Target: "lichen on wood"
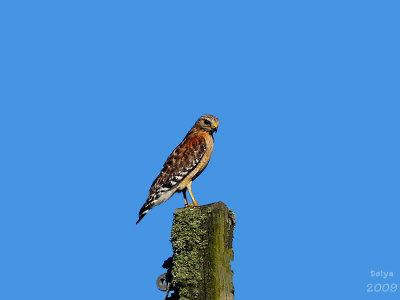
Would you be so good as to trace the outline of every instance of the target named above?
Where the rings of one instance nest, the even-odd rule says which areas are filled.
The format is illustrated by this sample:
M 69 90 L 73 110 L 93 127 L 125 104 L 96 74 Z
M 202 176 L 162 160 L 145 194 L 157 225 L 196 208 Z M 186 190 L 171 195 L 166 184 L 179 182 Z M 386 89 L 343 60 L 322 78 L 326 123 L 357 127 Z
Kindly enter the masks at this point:
M 217 202 L 212 204 L 190 208 L 183 208 L 175 211 L 171 237 L 174 254 L 173 255 L 172 282 L 175 289 L 178 293 L 181 300 L 194 300 L 233 299 L 233 291 L 232 274 L 230 263 L 233 258 L 232 242 L 235 223 L 235 214 L 227 208 L 223 202 Z

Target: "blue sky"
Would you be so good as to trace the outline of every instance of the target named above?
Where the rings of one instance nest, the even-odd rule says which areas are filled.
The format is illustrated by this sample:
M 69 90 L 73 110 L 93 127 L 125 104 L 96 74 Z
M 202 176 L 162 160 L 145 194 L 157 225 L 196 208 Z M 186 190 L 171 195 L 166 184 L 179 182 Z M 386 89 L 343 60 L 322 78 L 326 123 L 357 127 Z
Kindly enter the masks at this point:
M 184 203 L 181 195 L 175 195 L 166 203 L 154 209 L 136 227 L 137 214 L 146 199 L 149 188 L 166 158 L 200 115 L 208 113 L 218 116 L 221 122 L 215 138 L 215 150 L 208 168 L 193 184 L 193 190 L 200 205 L 223 200 L 237 215 L 234 245 L 235 259 L 232 264 L 236 299 L 363 299 L 398 298 L 400 292 L 367 293 L 367 283 L 400 283 L 399 242 L 399 107 L 400 93 L 399 1 L 253 1 L 173 2 L 91 1 L 5 1 L 0 4 L 0 36 L 2 44 L 0 62 L 1 187 L 0 218 L 1 245 L 0 272 L 0 299 L 162 299 L 163 294 L 156 289 L 155 280 L 164 271 L 160 265 L 173 253 L 169 240 L 173 211 Z M 394 276 L 386 279 L 370 276 L 370 270 L 394 272 Z

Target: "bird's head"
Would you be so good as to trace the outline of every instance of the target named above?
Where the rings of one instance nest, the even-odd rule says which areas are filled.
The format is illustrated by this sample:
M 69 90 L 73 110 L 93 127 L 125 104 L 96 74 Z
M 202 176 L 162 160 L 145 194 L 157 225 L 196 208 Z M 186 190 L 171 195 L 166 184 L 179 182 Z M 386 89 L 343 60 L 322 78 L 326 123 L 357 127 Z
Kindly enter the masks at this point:
M 220 122 L 218 118 L 212 115 L 208 114 L 201 116 L 197 121 L 195 125 L 198 128 L 205 131 L 210 133 L 211 134 L 217 130 Z

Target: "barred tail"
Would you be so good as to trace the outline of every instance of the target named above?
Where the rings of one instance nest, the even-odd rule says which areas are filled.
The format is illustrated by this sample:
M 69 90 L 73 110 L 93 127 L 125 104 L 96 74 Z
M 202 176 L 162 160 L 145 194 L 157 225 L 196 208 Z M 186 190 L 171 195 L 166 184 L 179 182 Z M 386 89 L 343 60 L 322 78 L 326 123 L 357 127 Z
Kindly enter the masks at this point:
M 166 191 L 168 192 L 164 192 L 152 193 L 150 194 L 147 200 L 140 210 L 139 214 L 139 218 L 136 224 L 138 224 L 145 215 L 154 207 L 166 201 L 172 196 L 175 191 Z
M 139 212 L 139 218 L 135 225 L 137 225 L 141 220 L 150 210 L 151 209 L 159 204 L 157 201 L 158 195 L 154 193 L 150 195 L 149 196 L 145 203 L 142 207 Z
M 137 222 L 136 221 L 136 225 L 140 222 L 142 218 L 146 215 L 153 206 L 152 204 L 151 206 L 151 202 L 147 202 L 146 200 L 146 202 L 142 207 L 140 210 L 139 214 L 139 218 Z

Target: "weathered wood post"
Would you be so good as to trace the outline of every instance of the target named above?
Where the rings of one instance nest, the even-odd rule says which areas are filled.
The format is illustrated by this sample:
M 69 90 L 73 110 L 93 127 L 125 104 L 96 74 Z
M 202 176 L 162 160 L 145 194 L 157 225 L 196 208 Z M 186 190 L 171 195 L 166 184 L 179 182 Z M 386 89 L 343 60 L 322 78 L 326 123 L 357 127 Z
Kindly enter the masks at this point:
M 178 209 L 175 211 L 171 235 L 171 239 L 173 250 L 172 284 L 176 294 L 174 299 L 187 300 L 234 300 L 233 275 L 231 269 L 230 262 L 233 258 L 232 242 L 235 223 L 235 215 L 223 202 L 217 202 L 212 204 L 195 207 Z

